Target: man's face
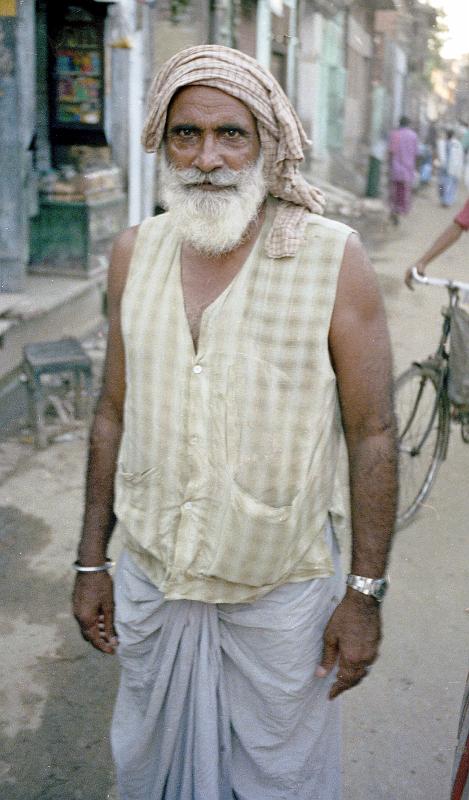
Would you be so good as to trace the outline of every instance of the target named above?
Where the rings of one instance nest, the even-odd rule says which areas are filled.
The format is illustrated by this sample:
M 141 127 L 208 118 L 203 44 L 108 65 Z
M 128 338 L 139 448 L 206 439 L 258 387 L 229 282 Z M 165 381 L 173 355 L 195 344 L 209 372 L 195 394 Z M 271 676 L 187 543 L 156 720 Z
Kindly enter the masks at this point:
M 218 89 L 202 86 L 188 86 L 179 91 L 171 103 L 168 114 L 165 143 L 168 160 L 173 167 L 180 169 L 195 167 L 204 172 L 209 173 L 225 167 L 236 171 L 244 169 L 255 162 L 259 156 L 260 146 L 255 118 L 246 106 L 239 100 Z M 204 187 L 208 192 L 217 188 L 205 183 Z
M 161 201 L 173 215 L 173 223 L 183 235 L 184 240 L 205 253 L 216 255 L 228 252 L 236 247 L 247 234 L 251 223 L 256 218 L 268 192 L 263 171 L 263 160 L 255 118 L 242 102 L 217 89 L 200 86 L 191 86 L 179 91 L 170 106 L 160 169 Z

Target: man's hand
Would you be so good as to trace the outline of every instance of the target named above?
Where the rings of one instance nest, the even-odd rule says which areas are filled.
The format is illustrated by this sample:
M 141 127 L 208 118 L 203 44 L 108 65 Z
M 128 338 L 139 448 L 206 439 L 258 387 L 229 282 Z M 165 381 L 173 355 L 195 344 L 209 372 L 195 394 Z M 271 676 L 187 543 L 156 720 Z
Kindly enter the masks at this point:
M 420 275 L 424 276 L 425 272 L 425 265 L 421 262 L 417 262 L 409 267 L 406 271 L 405 276 L 405 282 L 408 288 L 413 291 L 414 290 L 412 270 L 415 268 Z
M 370 666 L 376 660 L 381 636 L 381 626 L 379 605 L 375 599 L 362 594 L 353 589 L 348 589 L 346 595 L 331 617 L 324 633 L 324 647 L 321 663 L 316 670 L 316 676 L 322 678 L 329 674 L 338 660 L 337 680 L 330 689 L 329 698 L 333 699 L 343 692 L 358 684 L 366 675 Z
M 88 641 L 97 649 L 108 654 L 114 654 L 118 642 L 113 623 L 114 604 L 113 599 L 113 584 L 110 576 L 106 571 L 97 573 L 82 573 L 77 575 L 73 595 L 73 613 L 80 627 L 83 638 Z

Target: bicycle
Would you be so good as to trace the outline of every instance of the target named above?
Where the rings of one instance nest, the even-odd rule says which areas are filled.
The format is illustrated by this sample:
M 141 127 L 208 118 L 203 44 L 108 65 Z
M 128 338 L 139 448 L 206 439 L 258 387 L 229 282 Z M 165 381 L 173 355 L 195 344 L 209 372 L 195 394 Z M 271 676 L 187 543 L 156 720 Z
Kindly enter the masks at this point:
M 443 321 L 440 339 L 436 352 L 422 361 L 415 362 L 396 379 L 395 386 L 395 405 L 398 429 L 399 468 L 400 492 L 397 517 L 397 531 L 407 526 L 428 496 L 435 482 L 440 465 L 446 459 L 450 434 L 451 421 L 460 422 L 463 442 L 469 443 L 469 406 L 460 407 L 453 404 L 448 394 L 448 381 L 450 372 L 449 357 L 449 345 L 453 309 L 459 304 L 461 292 L 469 292 L 469 284 L 450 280 L 421 276 L 414 268 L 411 274 L 417 283 L 447 288 L 450 303 L 442 309 Z

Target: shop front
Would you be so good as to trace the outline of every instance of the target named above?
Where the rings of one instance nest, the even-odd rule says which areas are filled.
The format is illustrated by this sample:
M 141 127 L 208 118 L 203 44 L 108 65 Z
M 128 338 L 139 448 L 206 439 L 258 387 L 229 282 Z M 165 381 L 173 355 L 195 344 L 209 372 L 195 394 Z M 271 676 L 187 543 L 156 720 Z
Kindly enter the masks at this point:
M 37 95 L 37 131 L 34 142 L 34 168 L 38 192 L 37 213 L 31 217 L 30 234 L 30 272 L 85 277 L 93 276 L 105 271 L 112 238 L 126 225 L 126 201 L 121 170 L 113 161 L 109 138 L 106 131 L 106 111 L 109 61 L 106 57 L 105 34 L 108 4 L 91 0 L 70 0 L 59 5 L 48 0 L 40 0 L 36 5 Z

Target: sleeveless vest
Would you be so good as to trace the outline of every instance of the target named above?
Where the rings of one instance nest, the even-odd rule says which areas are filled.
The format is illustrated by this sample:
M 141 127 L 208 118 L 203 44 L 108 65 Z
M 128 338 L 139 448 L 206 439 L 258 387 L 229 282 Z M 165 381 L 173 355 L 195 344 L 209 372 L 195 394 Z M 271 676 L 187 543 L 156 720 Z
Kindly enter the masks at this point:
M 351 231 L 345 225 L 311 214 L 298 256 L 270 260 L 263 249 L 277 201 L 270 200 L 265 222 L 250 255 L 232 282 L 202 315 L 197 353 L 193 344 L 184 308 L 180 264 L 180 240 L 167 214 L 145 220 L 140 227 L 122 300 L 122 325 L 126 366 L 126 391 L 123 432 L 115 481 L 115 512 L 132 555 L 167 598 L 225 602 L 248 602 L 284 583 L 333 574 L 332 561 L 322 533 L 332 508 L 341 427 L 335 376 L 329 359 L 328 334 L 344 246 Z

